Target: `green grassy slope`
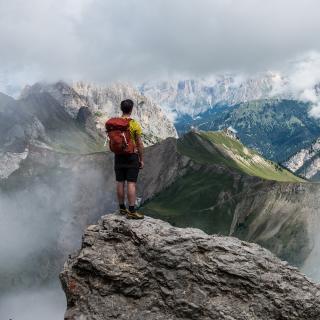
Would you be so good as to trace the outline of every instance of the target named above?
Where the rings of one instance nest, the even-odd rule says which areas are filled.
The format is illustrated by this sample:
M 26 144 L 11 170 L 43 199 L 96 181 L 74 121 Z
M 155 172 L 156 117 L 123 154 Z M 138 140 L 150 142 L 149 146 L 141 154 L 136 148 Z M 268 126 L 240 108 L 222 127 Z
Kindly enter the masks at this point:
M 247 148 L 238 140 L 232 138 L 222 132 L 191 132 L 181 138 L 178 142 L 179 151 L 183 154 L 188 156 L 197 162 L 212 164 L 220 164 L 237 170 L 244 174 L 252 176 L 256 176 L 264 179 L 271 180 L 293 182 L 302 182 L 304 179 L 299 178 L 277 164 L 264 158 L 254 151 Z
M 215 233 L 228 235 L 230 230 L 237 204 L 247 197 L 252 197 L 252 193 L 257 193 L 264 188 L 265 182 L 272 185 L 271 179 L 280 183 L 299 183 L 303 180 L 274 163 L 265 159 L 255 152 L 247 148 L 239 141 L 230 137 L 222 132 L 190 132 L 177 141 L 179 153 L 189 157 L 196 163 L 203 164 L 199 169 L 190 168 L 186 174 L 178 179 L 165 190 L 143 205 L 141 209 L 147 214 L 167 221 L 174 225 L 182 227 L 197 227 L 210 234 Z M 252 175 L 261 179 L 253 179 Z M 217 165 L 221 169 L 215 169 Z
M 173 225 L 181 227 L 194 227 L 199 228 L 210 234 L 214 233 L 218 233 L 227 235 L 233 218 L 233 213 L 235 205 L 234 198 L 236 196 L 237 190 L 233 186 L 233 178 L 228 175 L 211 172 L 195 172 L 191 171 L 176 181 L 167 189 L 143 206 L 142 210 L 149 215 L 169 222 Z

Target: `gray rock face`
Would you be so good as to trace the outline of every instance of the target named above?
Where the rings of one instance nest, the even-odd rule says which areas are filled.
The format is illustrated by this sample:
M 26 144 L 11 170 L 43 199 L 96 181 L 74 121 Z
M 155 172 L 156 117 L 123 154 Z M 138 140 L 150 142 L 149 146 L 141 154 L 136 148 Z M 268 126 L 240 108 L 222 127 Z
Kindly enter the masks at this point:
M 303 148 L 285 162 L 282 164 L 293 172 L 311 180 L 320 180 L 320 157 L 319 153 L 320 149 L 320 138 L 319 138 L 307 148 Z
M 68 306 L 65 319 L 85 319 L 89 320 L 124 319 L 136 320 L 149 319 L 241 319 L 274 320 L 283 319 L 320 319 L 320 286 L 312 283 L 294 268 L 289 266 L 261 247 L 229 237 L 210 236 L 197 229 L 179 229 L 159 220 L 148 218 L 142 221 L 132 221 L 117 215 L 111 214 L 103 217 L 98 224 L 88 227 L 84 236 L 81 250 L 67 261 L 60 276 L 67 298 Z
M 138 193 L 143 202 L 149 200 L 157 194 L 172 184 L 178 177 L 183 176 L 190 167 L 190 159 L 180 154 L 177 149 L 177 140 L 173 138 L 168 138 L 166 140 L 149 147 L 145 149 L 145 167 L 140 173 L 140 182 L 138 185 Z

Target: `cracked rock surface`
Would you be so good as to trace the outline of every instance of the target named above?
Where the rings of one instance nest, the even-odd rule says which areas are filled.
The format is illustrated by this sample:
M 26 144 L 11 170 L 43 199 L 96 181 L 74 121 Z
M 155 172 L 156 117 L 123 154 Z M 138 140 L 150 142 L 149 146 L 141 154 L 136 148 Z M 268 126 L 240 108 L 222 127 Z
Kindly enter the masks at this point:
M 295 268 L 280 260 L 268 251 L 255 244 L 247 243 L 231 237 L 210 236 L 197 229 L 182 229 L 174 227 L 165 222 L 147 217 L 141 221 L 128 220 L 121 215 L 109 214 L 102 217 L 98 224 L 89 226 L 85 232 L 81 249 L 66 262 L 60 277 L 69 304 L 64 318 L 70 320 L 82 319 L 91 320 L 119 319 L 142 320 L 211 319 L 246 320 L 257 319 L 261 320 L 300 319 L 320 319 L 320 286 L 311 282 Z

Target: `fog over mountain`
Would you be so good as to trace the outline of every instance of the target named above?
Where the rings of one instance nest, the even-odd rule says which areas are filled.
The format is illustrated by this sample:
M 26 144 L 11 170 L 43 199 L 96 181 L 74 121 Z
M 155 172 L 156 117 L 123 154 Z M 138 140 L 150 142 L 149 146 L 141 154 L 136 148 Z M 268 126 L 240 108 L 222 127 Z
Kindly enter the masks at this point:
M 137 86 L 141 92 L 161 105 L 164 110 L 173 118 L 186 114 L 194 117 L 218 104 L 234 105 L 243 102 L 275 98 L 282 99 L 290 99 L 311 103 L 311 108 L 308 115 L 315 118 L 320 118 L 320 55 L 314 52 L 304 56 L 299 60 L 290 62 L 284 67 L 276 71 L 269 71 L 252 74 L 236 73 L 214 74 L 204 77 L 182 78 L 177 79 L 145 81 Z

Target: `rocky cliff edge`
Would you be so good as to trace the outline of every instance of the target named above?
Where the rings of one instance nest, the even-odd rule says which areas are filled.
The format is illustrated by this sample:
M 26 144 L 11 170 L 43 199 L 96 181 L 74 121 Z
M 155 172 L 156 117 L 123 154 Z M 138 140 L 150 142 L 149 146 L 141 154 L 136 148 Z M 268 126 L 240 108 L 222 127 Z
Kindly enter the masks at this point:
M 174 227 L 165 222 L 147 217 L 141 221 L 132 221 L 115 214 L 109 214 L 102 217 L 98 224 L 89 226 L 85 232 L 81 249 L 65 263 L 64 269 L 60 276 L 63 288 L 67 297 L 67 308 L 65 319 L 71 320 L 82 319 L 90 320 L 121 319 L 140 320 L 145 319 L 156 320 L 199 319 L 258 320 L 287 319 L 320 319 L 320 286 L 312 283 L 295 268 L 280 260 L 268 251 L 259 246 L 230 237 L 210 236 L 197 229 L 182 229 Z

